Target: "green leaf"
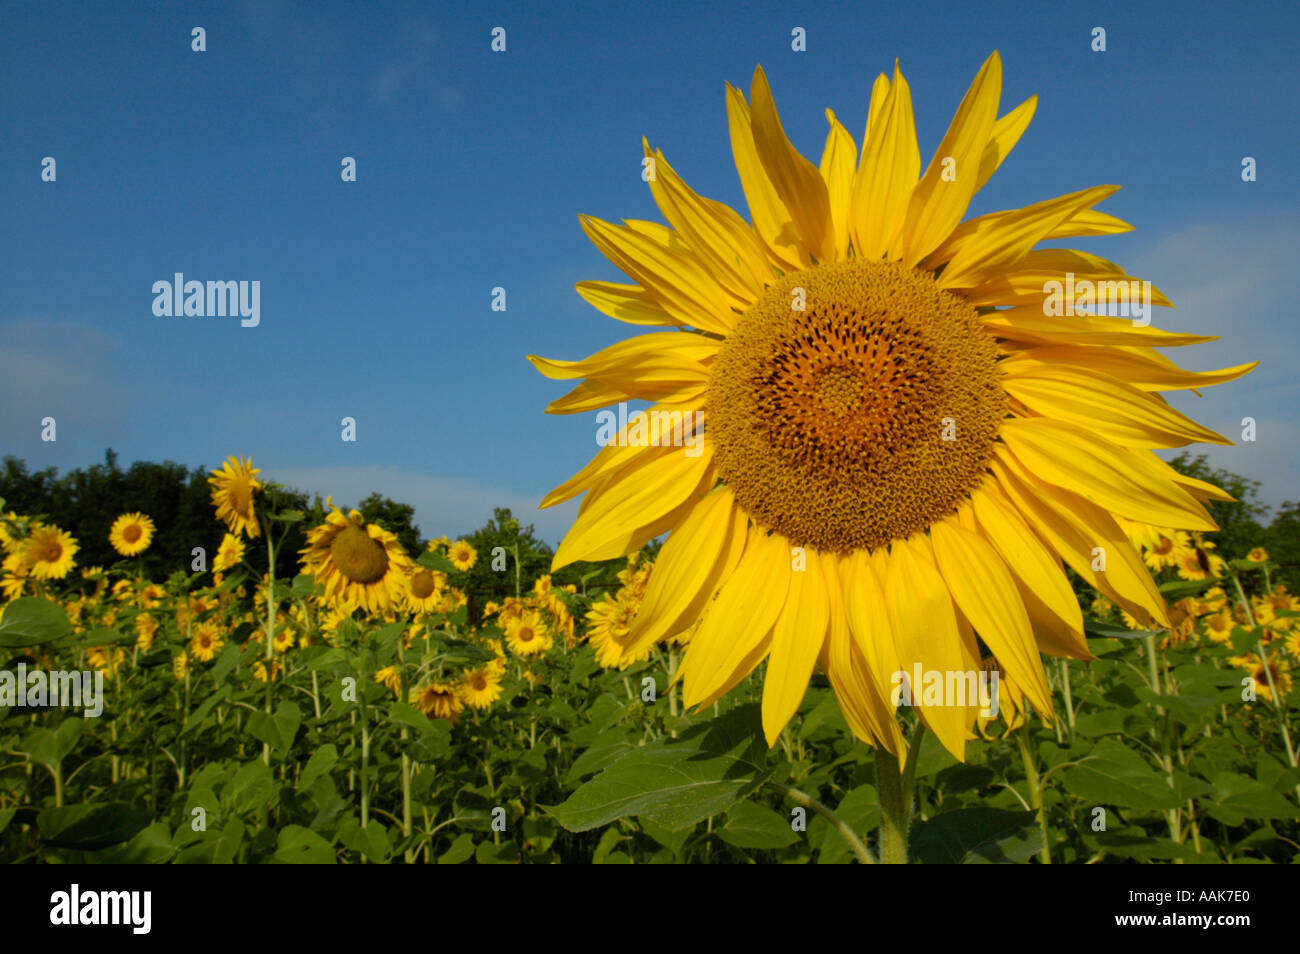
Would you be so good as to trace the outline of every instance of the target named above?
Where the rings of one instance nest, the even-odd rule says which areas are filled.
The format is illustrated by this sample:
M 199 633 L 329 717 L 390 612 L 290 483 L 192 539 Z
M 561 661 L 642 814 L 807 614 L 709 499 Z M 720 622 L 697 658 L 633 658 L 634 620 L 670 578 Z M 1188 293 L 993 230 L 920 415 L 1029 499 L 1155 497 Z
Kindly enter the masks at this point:
M 0 648 L 16 648 L 41 644 L 72 634 L 73 627 L 61 605 L 39 597 L 20 597 L 3 607 L 3 617 L 0 621 Z
M 782 849 L 800 839 L 793 830 L 789 821 L 768 807 L 758 805 L 750 801 L 742 801 L 727 810 L 725 824 L 717 832 L 720 838 L 727 843 L 743 849 Z
M 95 850 L 128 841 L 153 821 L 152 813 L 142 807 L 119 802 L 103 802 L 43 809 L 39 814 L 36 822 L 46 845 L 86 851 Z
M 215 707 L 230 695 L 231 689 L 230 685 L 225 685 L 212 694 L 199 705 L 187 719 L 179 735 L 184 735 L 190 732 L 203 722 Z
M 276 849 L 273 859 L 273 863 L 304 864 L 336 864 L 335 853 L 329 842 L 313 831 L 297 825 L 289 825 L 281 829 L 278 836 Z
M 314 751 L 299 775 L 296 790 L 301 793 L 308 791 L 317 779 L 329 773 L 338 760 L 338 754 L 335 745 L 327 743 Z
M 1089 638 L 1111 638 L 1126 639 L 1143 638 L 1161 632 L 1161 630 L 1131 630 L 1126 627 L 1097 621 L 1086 617 L 1084 623 L 1085 635 Z
M 1043 835 L 1033 811 L 1013 811 L 977 806 L 942 813 L 921 823 L 912 830 L 909 848 L 914 859 L 923 863 L 1017 863 L 1026 861 L 1042 849 Z
M 317 589 L 317 585 L 313 576 L 309 574 L 300 574 L 295 577 L 290 589 L 289 596 L 292 599 L 305 599 L 315 594 Z M 323 594 L 323 586 L 320 588 Z
M 274 787 L 271 771 L 259 757 L 242 766 L 223 791 L 223 797 L 229 799 L 235 811 L 240 814 L 251 814 L 259 811 L 266 806 L 272 794 Z
M 419 565 L 428 569 L 450 574 L 459 572 L 451 561 L 444 554 L 431 550 L 427 550 L 415 560 Z
M 1069 792 L 1098 806 L 1115 806 L 1154 811 L 1176 808 L 1180 802 L 1179 795 L 1170 785 L 1167 777 L 1159 774 L 1139 755 L 1113 739 L 1108 738 L 1100 740 L 1092 751 L 1075 765 L 1060 771 L 1061 784 Z
M 436 859 L 439 864 L 459 864 L 474 856 L 476 847 L 472 836 L 469 832 L 464 832 L 458 836 L 449 849 Z
M 461 640 L 453 639 L 445 639 L 444 644 L 446 648 L 443 653 L 445 661 L 457 665 L 466 665 L 486 662 L 496 658 L 496 654 L 490 650 Z
M 271 717 L 259 710 L 250 714 L 246 724 L 247 730 L 254 738 L 267 744 L 283 757 L 288 754 L 301 723 L 301 710 L 292 701 L 282 701 Z
M 879 826 L 879 809 L 877 792 L 873 785 L 865 784 L 855 788 L 842 798 L 833 810 L 838 817 L 861 838 Z M 851 864 L 856 858 L 852 848 L 841 832 L 820 815 L 814 815 L 809 808 L 809 841 L 818 849 L 817 864 Z
M 27 741 L 29 755 L 33 761 L 52 767 L 56 766 L 73 751 L 84 728 L 85 719 L 80 717 L 70 717 L 63 720 L 55 730 L 41 728 L 30 734 Z
M 1240 826 L 1247 818 L 1260 819 L 1294 819 L 1300 815 L 1300 809 L 1286 797 L 1258 781 L 1237 773 L 1221 772 L 1213 776 L 1216 802 L 1206 810 L 1208 814 L 1227 825 Z
M 677 740 L 661 739 L 628 752 L 574 792 L 561 806 L 542 806 L 570 831 L 586 831 L 632 815 L 645 816 L 670 829 L 679 830 L 726 810 L 760 785 L 769 774 L 756 703 L 737 708 L 717 719 L 696 726 Z

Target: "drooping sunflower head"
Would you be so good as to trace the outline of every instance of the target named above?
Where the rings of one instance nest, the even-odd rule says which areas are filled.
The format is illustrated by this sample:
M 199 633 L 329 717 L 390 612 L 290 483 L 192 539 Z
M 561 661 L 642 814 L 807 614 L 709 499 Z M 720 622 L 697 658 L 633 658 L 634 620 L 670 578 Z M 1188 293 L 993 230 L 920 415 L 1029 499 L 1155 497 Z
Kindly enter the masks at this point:
M 391 613 L 400 604 L 415 566 L 394 534 L 374 524 L 367 524 L 361 513 L 353 509 L 346 515 L 334 507 L 324 523 L 308 532 L 307 545 L 301 552 L 303 572 L 312 575 L 324 588 L 327 602 L 346 613 L 358 608 L 370 614 Z
M 410 702 L 431 719 L 444 719 L 453 725 L 462 713 L 464 706 L 455 686 L 440 682 L 435 682 L 412 690 Z
M 214 572 L 223 573 L 237 565 L 245 558 L 245 546 L 241 537 L 231 533 L 225 533 L 214 560 L 213 568 Z
M 825 671 L 855 736 L 902 752 L 889 677 L 899 671 L 976 672 L 986 649 L 1044 719 L 1053 712 L 1040 652 L 1087 660 L 1081 613 L 1062 562 L 1140 625 L 1168 623 L 1164 602 L 1129 532 L 1137 525 L 1178 531 L 1215 529 L 1203 501 L 1231 497 L 1164 464 L 1152 450 L 1226 439 L 1173 410 L 1157 392 L 1218 384 L 1246 374 L 1253 365 L 1200 373 L 1183 371 L 1155 349 L 1212 340 L 1152 328 L 1149 309 L 1171 304 L 1160 292 L 1102 257 L 1038 243 L 1127 232 L 1132 226 L 1094 208 L 1119 188 L 1104 184 L 1021 207 L 964 219 L 973 197 L 996 171 L 1029 125 L 1036 98 L 999 116 L 1002 62 L 995 52 L 980 69 L 928 167 L 922 169 L 908 84 L 899 69 L 874 81 L 861 148 L 832 112 L 820 163 L 809 162 L 787 139 L 763 70 L 756 70 L 749 98 L 728 85 L 726 96 L 732 151 L 750 218 L 692 191 L 660 152 L 642 144 L 654 167 L 648 185 L 667 225 L 633 219 L 619 226 L 582 215 L 581 226 L 596 245 L 633 283 L 579 282 L 578 292 L 601 312 L 632 325 L 658 327 L 577 362 L 529 357 L 545 376 L 580 382 L 547 410 L 577 414 L 632 400 L 650 401 L 649 426 L 633 415 L 585 469 L 545 497 L 543 507 L 587 494 L 552 566 L 622 556 L 667 533 L 621 655 L 631 659 L 656 642 L 691 634 L 681 668 L 687 704 L 707 706 L 767 660 L 762 721 L 770 744 L 797 710 L 812 672 Z M 977 715 L 976 705 L 919 703 L 919 716 L 959 758 Z
M 251 539 L 258 537 L 261 531 L 254 504 L 254 496 L 264 486 L 255 476 L 260 473 L 260 469 L 253 468 L 251 460 L 231 456 L 220 469 L 212 471 L 209 482 L 212 487 L 211 499 L 218 519 L 225 521 L 231 532 L 244 535 Z
M 120 515 L 110 527 L 109 542 L 120 555 L 127 557 L 142 553 L 151 543 L 155 530 L 155 526 L 151 518 L 141 513 L 135 512 Z
M 22 544 L 20 554 L 28 575 L 37 580 L 64 579 L 74 566 L 74 556 L 79 548 L 75 539 L 68 533 L 55 526 L 35 526 Z

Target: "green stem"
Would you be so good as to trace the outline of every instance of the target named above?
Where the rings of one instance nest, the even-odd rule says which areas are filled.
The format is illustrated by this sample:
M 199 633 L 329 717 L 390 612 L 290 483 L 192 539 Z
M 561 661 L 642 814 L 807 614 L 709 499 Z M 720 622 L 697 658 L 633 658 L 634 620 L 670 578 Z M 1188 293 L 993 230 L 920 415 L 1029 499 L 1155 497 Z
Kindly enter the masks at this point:
M 880 812 L 880 838 L 879 851 L 881 864 L 906 864 L 908 860 L 908 831 L 910 816 L 910 807 L 904 802 L 902 775 L 899 768 L 897 756 L 889 752 L 882 745 L 875 748 L 875 764 L 877 788 Z
M 1037 814 L 1037 818 L 1043 835 L 1044 843 L 1039 855 L 1042 864 L 1051 864 L 1050 843 L 1050 834 L 1042 799 L 1042 789 L 1034 757 L 1029 745 L 1028 736 L 1029 728 L 1027 723 L 1015 733 L 1029 789 L 1031 804 Z
M 877 863 L 865 844 L 849 825 L 827 806 L 815 798 L 800 790 L 772 780 L 770 784 L 784 795 L 800 805 L 810 808 L 823 817 L 840 833 L 860 862 L 864 864 L 873 864 Z

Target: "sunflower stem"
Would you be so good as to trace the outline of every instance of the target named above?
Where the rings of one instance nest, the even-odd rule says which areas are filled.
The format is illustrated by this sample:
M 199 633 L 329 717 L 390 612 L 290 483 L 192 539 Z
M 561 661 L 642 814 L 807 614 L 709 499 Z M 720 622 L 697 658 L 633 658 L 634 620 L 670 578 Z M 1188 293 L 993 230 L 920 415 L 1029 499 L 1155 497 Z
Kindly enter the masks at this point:
M 879 745 L 875 750 L 875 762 L 877 789 L 881 819 L 879 852 L 881 864 L 906 864 L 908 860 L 908 845 L 909 807 L 904 801 L 902 776 L 900 772 L 897 756 Z
M 1015 734 L 1027 780 L 1031 804 L 1036 813 L 1043 836 L 1044 842 L 1039 854 L 1041 864 L 1052 864 L 1050 849 L 1050 834 L 1045 811 L 1043 806 L 1042 787 L 1039 777 L 1034 756 L 1028 741 L 1029 725 L 1027 719 L 1025 723 Z
M 769 784 L 796 803 L 809 808 L 821 815 L 838 831 L 848 844 L 860 863 L 867 864 L 878 863 L 866 845 L 847 823 L 842 820 L 835 812 L 817 799 L 800 790 L 771 780 Z

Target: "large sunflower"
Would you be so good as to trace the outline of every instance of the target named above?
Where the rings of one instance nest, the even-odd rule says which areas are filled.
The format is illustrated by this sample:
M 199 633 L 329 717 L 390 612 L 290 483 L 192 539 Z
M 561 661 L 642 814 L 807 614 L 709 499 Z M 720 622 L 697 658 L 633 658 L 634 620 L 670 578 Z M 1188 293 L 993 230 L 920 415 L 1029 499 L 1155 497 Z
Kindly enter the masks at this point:
M 110 527 L 109 542 L 120 555 L 128 557 L 142 553 L 150 545 L 155 529 L 152 519 L 146 515 L 137 512 L 120 515 Z
M 1254 365 L 1197 373 L 1180 369 L 1154 349 L 1213 340 L 1103 315 L 1080 293 L 1074 301 L 1086 313 L 1063 318 L 1048 288 L 1134 280 L 1115 264 L 1082 251 L 1033 248 L 1040 241 L 1125 232 L 1132 226 L 1092 208 L 1118 188 L 1101 186 L 962 222 L 970 202 L 1024 132 L 1035 109 L 1034 97 L 998 118 L 1002 63 L 995 52 L 977 74 L 928 168 L 922 173 L 908 86 L 898 69 L 874 82 L 862 151 L 834 115 L 819 166 L 800 155 L 786 138 L 761 67 L 754 74 L 750 100 L 726 87 L 732 149 L 752 221 L 691 191 L 657 150 L 649 189 L 669 225 L 579 218 L 586 235 L 636 283 L 581 282 L 577 291 L 599 310 L 626 323 L 670 328 L 628 339 L 579 362 L 529 358 L 549 378 L 586 380 L 547 408 L 552 414 L 585 412 L 629 400 L 652 401 L 661 440 L 647 441 L 644 420 L 631 421 L 581 472 L 545 497 L 544 507 L 587 493 L 552 566 L 623 556 L 669 531 L 624 652 L 629 655 L 697 624 L 682 665 L 686 703 L 702 706 L 720 697 L 767 659 L 761 715 L 769 745 L 796 711 L 815 668 L 825 671 L 855 736 L 898 753 L 904 748 L 891 699 L 892 673 L 978 671 L 985 645 L 1039 713 L 1052 713 L 1040 652 L 1087 660 L 1081 613 L 1060 561 L 1137 619 L 1167 624 L 1165 603 L 1116 516 L 1162 527 L 1214 530 L 1202 501 L 1232 499 L 1217 487 L 1175 473 L 1151 449 L 1228 440 L 1174 411 L 1156 392 L 1201 387 L 1238 378 Z M 920 715 L 948 749 L 961 757 L 977 707 L 920 705 Z
M 209 482 L 212 487 L 211 501 L 216 510 L 217 518 L 225 521 L 231 532 L 245 535 L 251 539 L 259 537 L 261 530 L 254 508 L 254 494 L 264 486 L 255 477 L 261 470 L 251 466 L 251 461 L 232 456 L 223 464 L 221 469 L 212 471 Z
M 21 556 L 29 575 L 36 580 L 63 579 L 74 566 L 74 556 L 79 548 L 75 539 L 68 533 L 55 526 L 36 526 L 22 543 Z
M 408 579 L 416 567 L 395 535 L 374 524 L 367 524 L 361 513 L 353 509 L 347 516 L 334 507 L 324 523 L 308 532 L 306 547 L 301 551 L 303 572 L 311 575 L 325 587 L 325 600 L 345 612 L 360 608 L 370 614 L 392 613 L 403 597 Z

